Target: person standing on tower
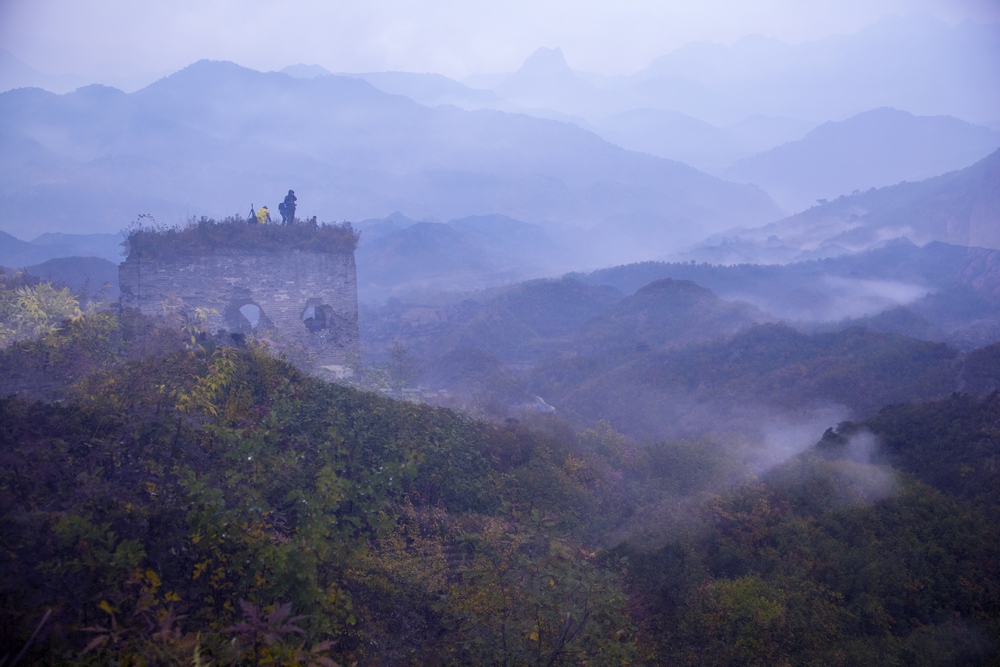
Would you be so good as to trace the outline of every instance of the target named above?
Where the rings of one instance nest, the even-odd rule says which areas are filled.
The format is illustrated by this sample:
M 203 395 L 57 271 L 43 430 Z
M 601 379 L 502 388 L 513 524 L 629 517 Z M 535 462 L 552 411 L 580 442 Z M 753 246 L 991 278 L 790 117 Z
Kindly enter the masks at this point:
M 283 208 L 282 212 L 283 224 L 293 224 L 295 220 L 296 204 L 297 198 L 295 195 L 294 190 L 289 190 L 283 202 Z

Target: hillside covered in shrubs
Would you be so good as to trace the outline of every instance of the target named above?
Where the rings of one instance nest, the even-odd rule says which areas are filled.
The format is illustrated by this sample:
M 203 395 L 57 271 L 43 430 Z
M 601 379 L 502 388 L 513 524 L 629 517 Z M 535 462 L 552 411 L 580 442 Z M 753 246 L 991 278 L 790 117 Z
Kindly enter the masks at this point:
M 602 422 L 584 429 L 550 413 L 492 422 L 321 381 L 297 371 L 260 344 L 203 333 L 195 323 L 106 311 L 67 318 L 47 332 L 0 349 L 0 664 L 258 665 L 990 665 L 1000 656 L 1000 489 L 998 481 L 1000 398 L 959 393 L 931 402 L 901 404 L 815 434 L 814 447 L 763 466 L 759 443 L 747 434 L 636 442 Z M 903 374 L 910 357 L 882 350 L 877 357 Z M 759 370 L 748 361 L 729 370 L 751 376 Z M 938 362 L 947 365 L 955 354 L 941 348 Z

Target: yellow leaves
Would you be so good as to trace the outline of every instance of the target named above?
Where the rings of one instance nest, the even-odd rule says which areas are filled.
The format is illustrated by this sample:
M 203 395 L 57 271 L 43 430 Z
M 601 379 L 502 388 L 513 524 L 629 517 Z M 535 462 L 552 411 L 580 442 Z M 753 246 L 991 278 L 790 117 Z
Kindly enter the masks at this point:
M 69 288 L 56 289 L 50 283 L 40 283 L 31 287 L 20 287 L 14 290 L 0 290 L 0 346 L 24 338 L 41 336 L 54 331 L 64 320 L 76 320 L 83 316 L 78 300 L 73 295 Z
M 109 614 L 113 614 L 114 610 L 109 602 L 103 599 L 99 604 L 99 608 Z
M 235 372 L 236 368 L 234 361 L 230 359 L 226 350 L 219 350 L 215 354 L 207 374 L 196 378 L 196 383 L 190 392 L 181 392 L 177 402 L 177 410 L 189 413 L 199 410 L 212 416 L 218 416 L 218 408 L 216 404 L 224 388 L 228 386 Z
M 173 591 L 170 591 L 165 594 L 164 599 L 168 602 L 179 602 L 181 599 L 177 593 Z
M 230 589 L 234 586 L 232 583 L 227 581 L 229 573 L 228 568 L 221 566 L 211 572 L 211 585 L 217 589 Z
M 211 564 L 211 560 L 206 560 L 196 564 L 192 577 L 196 581 L 208 568 Z
M 216 349 L 212 354 L 207 373 L 196 376 L 194 385 L 190 391 L 180 392 L 176 404 L 177 409 L 188 414 L 198 413 L 215 418 L 224 423 L 232 423 L 244 418 L 255 404 L 254 386 L 247 373 L 246 360 L 229 348 Z
M 568 476 L 575 478 L 581 470 L 582 471 L 586 466 L 586 462 L 580 459 L 577 459 L 571 456 L 567 456 L 563 466 L 564 470 Z

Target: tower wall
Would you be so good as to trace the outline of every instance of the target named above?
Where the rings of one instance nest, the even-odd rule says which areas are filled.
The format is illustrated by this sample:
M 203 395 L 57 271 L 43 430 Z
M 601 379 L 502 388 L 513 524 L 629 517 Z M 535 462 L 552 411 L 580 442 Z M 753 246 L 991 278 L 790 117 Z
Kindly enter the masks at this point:
M 130 257 L 118 267 L 122 307 L 135 308 L 148 315 L 160 315 L 180 308 L 193 317 L 200 308 L 207 328 L 213 331 L 223 329 L 237 333 L 276 334 L 277 345 L 288 344 L 291 358 L 300 358 L 303 350 L 316 370 L 342 375 L 351 359 L 359 350 L 356 267 L 353 252 L 263 251 L 221 250 L 209 253 L 146 259 Z M 259 316 L 256 325 L 251 321 L 255 314 Z

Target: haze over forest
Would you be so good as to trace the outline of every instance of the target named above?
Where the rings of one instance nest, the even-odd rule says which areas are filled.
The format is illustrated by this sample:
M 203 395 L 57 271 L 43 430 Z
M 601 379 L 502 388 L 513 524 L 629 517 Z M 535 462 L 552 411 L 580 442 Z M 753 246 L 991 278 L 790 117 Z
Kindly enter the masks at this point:
M 0 622 L 0 664 L 284 664 L 996 665 L 1000 654 L 1000 16 L 994 2 L 927 0 L 622 3 L 544 2 L 452 7 L 437 0 L 346 7 L 336 3 L 150 3 L 146 9 L 100 0 L 87 12 L 66 0 L 0 6 Z M 306 274 L 304 254 L 341 257 L 336 307 L 318 292 L 290 316 L 297 336 L 343 344 L 335 365 L 280 331 L 278 310 L 231 275 L 226 312 L 189 305 L 204 296 L 195 258 L 217 252 L 285 257 L 266 278 L 296 288 L 335 280 Z M 179 266 L 188 291 L 139 311 L 139 262 L 158 275 Z M 281 225 L 278 204 L 295 189 L 295 220 Z

